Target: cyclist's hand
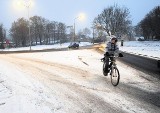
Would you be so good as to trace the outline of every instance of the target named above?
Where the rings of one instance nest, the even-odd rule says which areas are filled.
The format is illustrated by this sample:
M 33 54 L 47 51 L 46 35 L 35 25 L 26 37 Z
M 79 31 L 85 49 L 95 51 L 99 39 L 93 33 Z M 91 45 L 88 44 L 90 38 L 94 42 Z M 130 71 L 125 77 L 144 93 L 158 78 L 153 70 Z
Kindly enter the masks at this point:
M 119 57 L 123 57 L 123 54 L 121 53 L 119 53 Z
M 107 52 L 106 51 L 105 56 L 109 56 L 109 53 Z

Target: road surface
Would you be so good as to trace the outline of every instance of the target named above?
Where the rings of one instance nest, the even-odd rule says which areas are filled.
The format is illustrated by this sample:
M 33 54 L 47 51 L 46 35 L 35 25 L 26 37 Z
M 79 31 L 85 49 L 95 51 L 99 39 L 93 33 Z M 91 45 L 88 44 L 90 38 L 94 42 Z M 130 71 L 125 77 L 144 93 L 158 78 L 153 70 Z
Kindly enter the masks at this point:
M 160 78 L 160 68 L 158 68 L 158 60 L 150 58 L 144 57 L 145 56 L 140 56 L 132 54 L 127 53 L 123 53 L 124 57 L 121 59 L 120 60 L 124 62 L 125 63 L 126 63 L 131 66 L 139 70 L 141 70 L 145 72 L 150 74 L 150 75 L 158 78 L 159 80 Z
M 75 50 L 56 52 L 34 53 L 10 54 L 4 54 L 0 55 L 0 113 L 67 113 L 135 113 L 139 112 L 144 113 L 156 113 L 160 112 L 160 84 L 159 79 L 153 77 L 148 75 L 148 74 L 135 69 L 121 62 L 117 62 L 119 70 L 121 75 L 120 84 L 116 87 L 111 85 L 109 76 L 105 77 L 102 74 L 102 64 L 100 61 L 100 59 L 103 55 L 93 50 L 89 49 L 83 50 Z

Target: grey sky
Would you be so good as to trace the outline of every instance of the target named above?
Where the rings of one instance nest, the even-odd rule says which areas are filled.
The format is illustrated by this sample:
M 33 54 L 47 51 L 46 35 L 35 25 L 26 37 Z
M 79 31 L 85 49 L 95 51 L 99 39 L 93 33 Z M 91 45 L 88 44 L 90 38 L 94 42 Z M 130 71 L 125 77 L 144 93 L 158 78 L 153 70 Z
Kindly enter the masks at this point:
M 86 19 L 87 20 L 83 21 L 76 20 L 76 26 L 77 30 L 87 27 L 90 28 L 93 20 L 97 15 L 101 13 L 103 9 L 108 7 L 109 6 L 116 4 L 123 7 L 124 6 L 128 8 L 130 12 L 131 18 L 133 25 L 135 25 L 142 19 L 143 19 L 146 14 L 156 6 L 160 5 L 160 0 L 33 0 L 35 5 L 31 8 L 30 13 L 31 17 L 32 16 L 36 15 L 44 17 L 52 21 L 57 21 L 65 23 L 67 25 L 73 25 L 74 21 L 74 20 L 78 15 L 78 14 L 82 12 L 86 14 Z M 23 17 L 27 18 L 27 11 L 24 7 L 24 9 L 19 9 L 14 7 L 14 3 L 18 0 L 0 0 L 0 6 L 1 4 L 0 11 L 1 11 L 0 15 L 0 23 L 3 23 L 4 27 L 8 30 L 9 30 L 13 21 L 17 20 L 17 18 Z

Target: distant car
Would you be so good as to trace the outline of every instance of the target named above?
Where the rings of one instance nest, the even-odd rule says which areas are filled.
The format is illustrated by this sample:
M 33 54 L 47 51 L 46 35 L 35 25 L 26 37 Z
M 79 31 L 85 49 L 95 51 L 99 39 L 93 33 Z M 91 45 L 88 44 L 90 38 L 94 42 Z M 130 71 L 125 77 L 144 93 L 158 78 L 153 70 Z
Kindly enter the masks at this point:
M 67 47 L 70 48 L 79 48 L 79 44 L 78 43 L 74 43 L 72 44 L 71 44 Z

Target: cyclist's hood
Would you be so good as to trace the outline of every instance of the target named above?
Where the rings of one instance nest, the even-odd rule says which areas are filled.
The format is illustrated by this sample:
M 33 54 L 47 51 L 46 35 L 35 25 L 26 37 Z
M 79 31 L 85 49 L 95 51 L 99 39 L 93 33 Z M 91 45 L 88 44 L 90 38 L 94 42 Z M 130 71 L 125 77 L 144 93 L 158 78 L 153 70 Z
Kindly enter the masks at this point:
M 115 40 L 116 43 L 118 41 L 115 35 L 111 35 L 110 37 L 110 41 Z

